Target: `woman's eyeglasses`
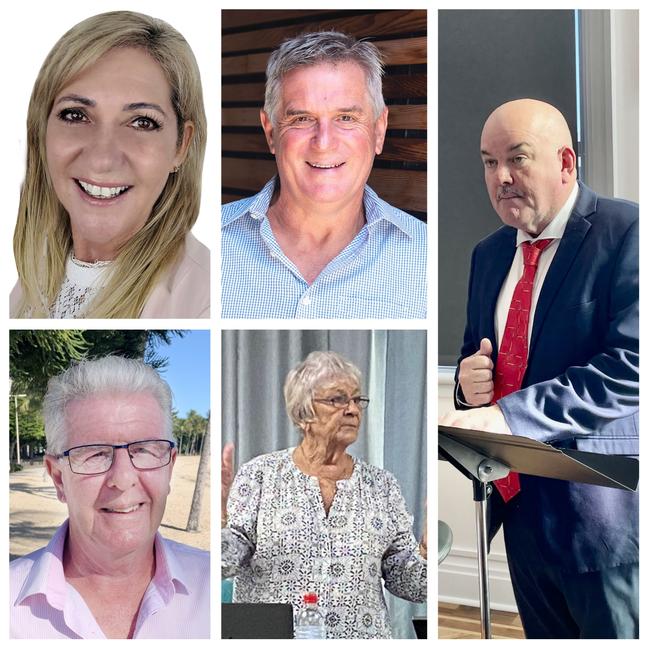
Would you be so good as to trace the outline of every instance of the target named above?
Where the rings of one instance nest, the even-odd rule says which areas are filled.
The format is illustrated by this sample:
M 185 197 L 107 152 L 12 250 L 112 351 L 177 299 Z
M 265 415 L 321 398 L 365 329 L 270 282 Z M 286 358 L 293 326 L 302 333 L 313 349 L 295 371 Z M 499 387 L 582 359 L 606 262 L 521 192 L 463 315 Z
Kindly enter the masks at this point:
M 346 408 L 350 402 L 354 402 L 357 407 L 362 410 L 367 408 L 369 403 L 369 398 L 364 396 L 359 396 L 349 397 L 346 395 L 338 395 L 328 398 L 316 398 L 312 400 L 315 402 L 326 404 L 335 408 Z

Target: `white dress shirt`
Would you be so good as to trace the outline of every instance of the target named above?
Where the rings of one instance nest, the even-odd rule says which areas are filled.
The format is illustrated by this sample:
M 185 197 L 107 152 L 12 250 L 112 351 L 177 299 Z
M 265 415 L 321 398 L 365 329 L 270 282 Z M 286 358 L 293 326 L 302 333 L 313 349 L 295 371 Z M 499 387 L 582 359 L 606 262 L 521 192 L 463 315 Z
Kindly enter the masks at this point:
M 509 272 L 500 291 L 495 310 L 495 331 L 497 338 L 497 347 L 500 347 L 514 290 L 523 273 L 524 268 L 523 255 L 521 244 L 526 241 L 532 241 L 546 239 L 555 239 L 552 243 L 547 246 L 539 257 L 538 266 L 534 281 L 528 328 L 528 341 L 530 341 L 537 302 L 546 276 L 557 250 L 578 195 L 578 184 L 576 183 L 565 203 L 558 213 L 536 239 L 523 230 L 517 230 L 516 252 Z

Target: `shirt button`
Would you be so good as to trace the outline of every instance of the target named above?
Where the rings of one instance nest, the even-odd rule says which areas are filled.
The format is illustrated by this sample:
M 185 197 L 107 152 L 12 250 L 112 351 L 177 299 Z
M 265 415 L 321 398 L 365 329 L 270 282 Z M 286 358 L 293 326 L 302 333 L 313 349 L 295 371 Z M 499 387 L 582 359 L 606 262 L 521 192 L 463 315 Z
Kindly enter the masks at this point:
M 311 304 L 311 299 L 309 296 L 305 296 L 300 300 L 301 304 L 306 306 Z

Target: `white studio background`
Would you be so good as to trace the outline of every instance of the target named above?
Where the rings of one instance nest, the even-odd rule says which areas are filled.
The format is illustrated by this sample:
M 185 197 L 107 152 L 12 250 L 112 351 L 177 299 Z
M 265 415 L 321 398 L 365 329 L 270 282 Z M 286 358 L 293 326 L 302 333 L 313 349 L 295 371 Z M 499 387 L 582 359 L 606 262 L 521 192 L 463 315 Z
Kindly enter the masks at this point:
M 2 122 L 8 129 L 9 141 L 5 143 L 0 163 L 2 195 L 4 199 L 0 235 L 2 239 L 0 266 L 4 283 L 3 296 L 5 301 L 17 277 L 13 258 L 12 240 L 18 206 L 20 186 L 25 176 L 26 119 L 29 100 L 35 79 L 46 56 L 58 39 L 70 28 L 85 18 L 108 11 L 119 10 L 131 10 L 151 15 L 169 23 L 181 33 L 191 46 L 200 67 L 208 125 L 208 143 L 204 163 L 201 210 L 192 232 L 215 254 L 219 197 L 219 176 L 217 171 L 219 143 L 219 111 L 218 107 L 219 69 L 218 65 L 220 13 L 218 5 L 194 0 L 175 2 L 171 0 L 124 0 L 97 0 L 87 3 L 61 3 L 42 0 L 26 0 L 5 5 L 2 16 L 3 34 L 0 44 L 1 59 L 3 63 L 1 114 Z

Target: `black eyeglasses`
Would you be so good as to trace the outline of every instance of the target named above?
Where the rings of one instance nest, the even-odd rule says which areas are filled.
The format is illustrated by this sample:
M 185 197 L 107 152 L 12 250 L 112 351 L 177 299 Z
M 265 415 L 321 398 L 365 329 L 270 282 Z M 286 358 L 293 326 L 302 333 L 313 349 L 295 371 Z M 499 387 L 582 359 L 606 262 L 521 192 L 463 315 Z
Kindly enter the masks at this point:
M 335 408 L 346 408 L 350 402 L 354 402 L 356 406 L 362 410 L 367 409 L 369 402 L 369 398 L 364 396 L 359 396 L 349 397 L 346 395 L 337 395 L 327 398 L 314 398 L 313 401 L 316 402 L 326 404 Z
M 73 473 L 86 475 L 101 474 L 107 472 L 112 467 L 116 449 L 126 449 L 133 467 L 140 470 L 148 470 L 161 468 L 169 464 L 171 460 L 171 453 L 176 444 L 172 441 L 160 439 L 152 440 L 137 441 L 121 445 L 100 444 L 75 446 L 63 452 L 57 458 L 67 457 Z

